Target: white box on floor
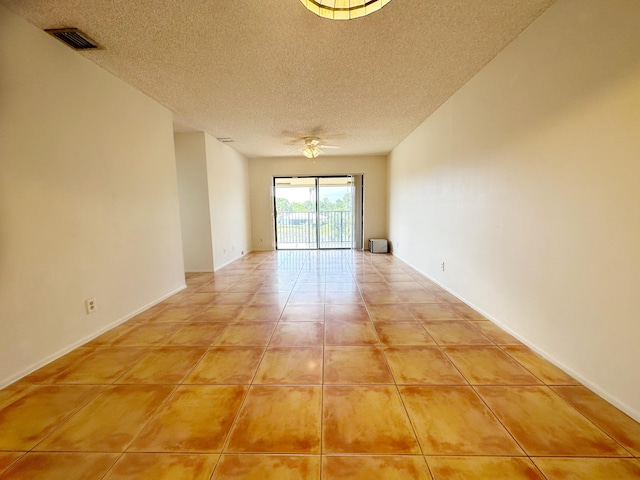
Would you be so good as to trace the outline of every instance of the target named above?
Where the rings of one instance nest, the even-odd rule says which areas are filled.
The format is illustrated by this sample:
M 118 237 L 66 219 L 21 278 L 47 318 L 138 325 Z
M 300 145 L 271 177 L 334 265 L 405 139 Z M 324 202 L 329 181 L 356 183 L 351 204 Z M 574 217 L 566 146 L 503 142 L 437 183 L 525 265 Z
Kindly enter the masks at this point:
M 369 242 L 369 249 L 371 253 L 387 253 L 388 251 L 388 243 L 386 239 L 370 239 Z

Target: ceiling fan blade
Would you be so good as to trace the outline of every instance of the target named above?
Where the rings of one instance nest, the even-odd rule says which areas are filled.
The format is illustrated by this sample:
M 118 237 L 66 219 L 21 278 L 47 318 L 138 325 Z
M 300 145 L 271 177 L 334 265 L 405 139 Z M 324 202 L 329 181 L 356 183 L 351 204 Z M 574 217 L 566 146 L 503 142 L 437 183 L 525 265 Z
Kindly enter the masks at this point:
M 340 146 L 336 145 L 321 145 L 322 148 L 329 149 L 337 149 L 341 148 Z

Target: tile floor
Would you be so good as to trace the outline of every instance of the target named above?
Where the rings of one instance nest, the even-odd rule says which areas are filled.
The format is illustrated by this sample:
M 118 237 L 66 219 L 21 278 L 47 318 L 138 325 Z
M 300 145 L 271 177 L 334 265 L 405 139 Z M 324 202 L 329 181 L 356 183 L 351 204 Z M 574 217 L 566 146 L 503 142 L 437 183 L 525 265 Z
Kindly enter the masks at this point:
M 390 255 L 343 251 L 280 252 L 250 254 L 214 274 L 188 274 L 187 289 L 8 387 L 0 391 L 0 479 L 34 479 L 333 479 L 640 479 L 640 425 L 566 375 L 467 306 Z

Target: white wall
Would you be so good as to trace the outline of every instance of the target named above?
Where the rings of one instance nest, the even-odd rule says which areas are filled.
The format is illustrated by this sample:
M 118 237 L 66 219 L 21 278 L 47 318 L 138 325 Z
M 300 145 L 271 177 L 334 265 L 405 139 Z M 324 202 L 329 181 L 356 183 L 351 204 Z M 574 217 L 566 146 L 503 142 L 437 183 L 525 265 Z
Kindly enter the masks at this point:
M 207 171 L 207 158 L 205 134 L 201 132 L 176 133 L 174 137 L 175 145 L 181 224 L 185 272 L 214 272 L 210 205 L 209 204 L 209 185 Z
M 310 160 L 303 157 L 271 158 L 262 158 L 250 159 L 251 215 L 253 238 L 253 246 L 255 250 L 271 250 L 275 248 L 273 213 L 273 203 L 272 188 L 274 176 L 364 174 L 364 236 L 366 249 L 368 238 L 386 238 L 387 228 L 387 161 L 385 157 L 347 157 L 321 156 L 314 160 Z
M 640 347 L 640 321 L 636 310 L 640 284 L 640 21 L 640 2 L 633 0 L 560 0 L 394 150 L 390 156 L 390 237 L 399 256 L 496 320 L 640 421 Z M 445 273 L 439 270 L 440 261 L 445 261 Z
M 127 317 L 184 286 L 171 112 L 0 6 L 0 386 L 9 383 Z M 88 317 L 85 312 L 85 298 L 96 297 L 98 311 Z
M 213 245 L 214 270 L 217 270 L 245 254 L 251 251 L 251 220 L 248 159 L 208 134 L 204 134 L 206 147 L 207 161 L 207 170 L 209 189 L 209 199 Z

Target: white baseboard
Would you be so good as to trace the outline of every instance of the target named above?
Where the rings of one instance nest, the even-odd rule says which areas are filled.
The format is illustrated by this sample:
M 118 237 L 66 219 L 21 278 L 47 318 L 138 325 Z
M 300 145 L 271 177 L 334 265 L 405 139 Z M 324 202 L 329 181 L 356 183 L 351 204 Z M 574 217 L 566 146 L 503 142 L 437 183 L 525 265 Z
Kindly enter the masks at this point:
M 247 252 L 227 261 L 223 264 L 218 266 L 215 265 L 215 260 L 214 263 L 214 272 L 216 272 L 234 262 L 250 253 L 251 253 L 251 251 L 247 251 Z
M 578 381 L 586 387 L 628 415 L 636 421 L 640 422 L 640 412 L 631 407 L 619 399 L 613 396 L 601 387 L 556 359 L 552 354 L 530 342 L 519 334 L 487 312 L 468 301 L 441 283 L 436 279 L 417 268 L 397 254 L 393 253 L 391 254 L 425 277 L 478 312 L 502 329 L 530 348 L 539 355 Z
M 27 367 L 19 372 L 4 379 L 0 380 L 0 388 L 3 388 L 15 382 L 57 359 L 108 331 L 129 320 L 140 313 L 154 306 L 181 291 L 186 289 L 186 284 L 145 305 L 109 324 L 80 339 L 37 362 Z

